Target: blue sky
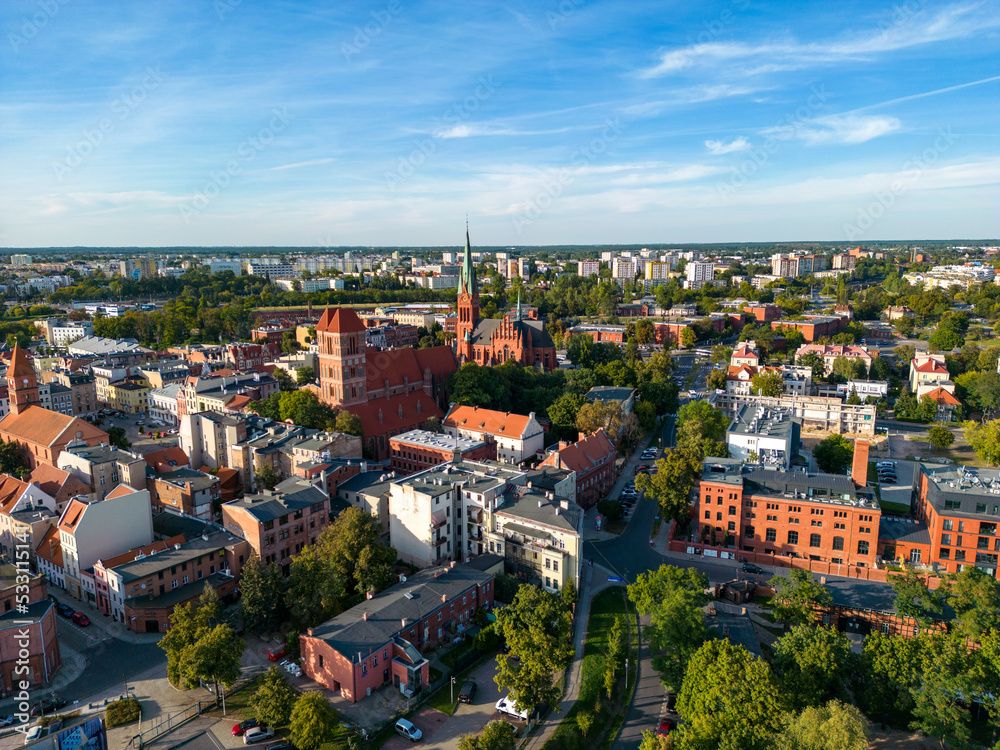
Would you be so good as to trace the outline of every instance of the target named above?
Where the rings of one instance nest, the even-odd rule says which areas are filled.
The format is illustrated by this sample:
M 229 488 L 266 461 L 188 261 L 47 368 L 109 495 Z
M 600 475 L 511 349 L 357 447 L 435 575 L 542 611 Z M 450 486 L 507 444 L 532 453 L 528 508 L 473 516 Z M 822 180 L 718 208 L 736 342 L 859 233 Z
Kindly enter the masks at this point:
M 823 240 L 862 243 L 867 240 L 1000 237 L 1000 1 L 962 2 L 673 2 L 553 0 L 499 2 L 268 2 L 241 0 L 153 3 L 84 3 L 77 0 L 6 1 L 0 9 L 4 39 L 0 39 L 0 244 L 7 246 L 124 245 L 459 245 L 468 213 L 475 243 L 495 245 Z

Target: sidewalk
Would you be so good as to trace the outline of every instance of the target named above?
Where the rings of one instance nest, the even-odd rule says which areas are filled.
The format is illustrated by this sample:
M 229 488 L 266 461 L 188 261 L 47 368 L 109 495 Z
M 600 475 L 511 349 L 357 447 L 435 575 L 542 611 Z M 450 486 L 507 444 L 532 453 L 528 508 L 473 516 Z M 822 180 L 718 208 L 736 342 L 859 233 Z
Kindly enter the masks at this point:
M 584 569 L 581 594 L 576 612 L 574 640 L 575 651 L 573 660 L 570 665 L 565 694 L 558 707 L 551 712 L 541 727 L 524 746 L 522 750 L 538 750 L 552 737 L 560 723 L 577 700 L 579 693 L 583 655 L 589 621 L 589 612 L 592 599 L 597 593 L 611 585 L 620 585 L 607 582 L 607 577 L 615 574 L 599 565 L 592 566 L 586 565 Z
M 642 452 L 649 446 L 653 439 L 662 433 L 662 425 L 658 424 L 637 446 L 630 457 L 623 465 L 617 480 L 606 496 L 610 498 L 618 498 L 623 490 L 626 482 L 635 480 L 635 468 L 642 462 L 652 463 L 651 460 L 641 459 Z M 599 514 L 595 505 L 585 511 L 584 518 L 584 532 L 583 541 L 602 541 L 617 538 L 618 534 L 614 534 L 596 528 L 596 516 Z M 632 521 L 634 513 L 629 516 L 626 528 Z
M 54 586 L 49 586 L 47 592 L 60 603 L 65 604 L 87 614 L 91 622 L 91 626 L 101 631 L 108 636 L 124 642 L 140 644 L 147 644 L 158 643 L 162 637 L 163 633 L 134 633 L 126 629 L 124 625 L 117 622 L 97 609 L 94 605 L 74 598 L 62 589 Z

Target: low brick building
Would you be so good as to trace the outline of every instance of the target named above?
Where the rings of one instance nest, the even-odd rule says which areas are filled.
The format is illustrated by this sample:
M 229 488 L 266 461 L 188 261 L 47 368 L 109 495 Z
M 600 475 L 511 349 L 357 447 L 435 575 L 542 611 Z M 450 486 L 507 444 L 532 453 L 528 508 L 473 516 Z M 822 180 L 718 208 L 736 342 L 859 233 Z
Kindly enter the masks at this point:
M 480 566 L 460 565 L 453 562 L 446 567 L 429 568 L 404 578 L 397 584 L 301 635 L 300 642 L 303 669 L 308 677 L 352 702 L 357 702 L 383 686 L 392 685 L 410 695 L 420 692 L 429 685 L 429 661 L 420 653 L 468 628 L 477 608 L 491 609 L 494 601 L 494 574 L 481 571 Z
M 194 470 L 181 468 L 164 473 L 150 473 L 147 478 L 147 485 L 154 510 L 161 510 L 168 508 L 205 520 L 213 520 L 213 502 L 221 499 L 220 481 L 217 476 Z
M 778 331 L 784 328 L 796 329 L 801 332 L 806 342 L 811 343 L 825 337 L 830 337 L 842 331 L 849 321 L 842 317 L 836 316 L 818 316 L 801 320 L 786 319 L 771 321 L 771 330 Z
M 55 604 L 47 598 L 45 580 L 42 576 L 28 573 L 27 611 L 18 611 L 15 606 L 24 600 L 18 598 L 16 587 L 18 571 L 13 565 L 1 564 L 0 569 L 0 601 L 3 613 L 0 617 L 0 684 L 4 690 L 11 690 L 18 681 L 27 680 L 33 688 L 49 685 L 61 665 L 61 657 L 57 638 Z M 14 673 L 20 666 L 18 661 L 23 650 L 27 650 L 28 674 Z
M 390 438 L 391 465 L 392 470 L 400 474 L 416 473 L 453 460 L 483 461 L 496 459 L 496 443 L 453 435 L 437 433 L 424 430 L 413 430 Z

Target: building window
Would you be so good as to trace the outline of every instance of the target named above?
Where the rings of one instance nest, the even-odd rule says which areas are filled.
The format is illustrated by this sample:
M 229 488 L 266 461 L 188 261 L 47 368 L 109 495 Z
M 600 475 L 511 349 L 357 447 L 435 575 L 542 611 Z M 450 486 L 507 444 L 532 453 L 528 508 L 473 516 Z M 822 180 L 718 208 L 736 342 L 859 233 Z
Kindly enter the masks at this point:
M 833 550 L 844 550 L 844 538 L 836 535 L 833 539 Z
M 788 543 L 793 545 L 798 544 L 799 539 L 799 535 L 797 531 L 788 531 Z
M 765 534 L 765 541 L 770 542 L 776 542 L 776 530 L 773 528 L 767 528 Z
M 810 535 L 810 547 L 815 548 L 819 548 L 821 545 L 821 536 L 815 533 Z
M 731 532 L 735 532 L 736 528 L 735 523 L 734 521 L 730 521 L 728 524 L 728 531 Z
M 942 559 L 950 559 L 950 549 L 946 548 L 941 548 L 939 552 L 939 557 Z
M 886 635 L 889 634 L 890 628 L 890 626 L 888 622 L 883 622 L 881 625 L 881 632 Z
M 746 539 L 754 539 L 754 527 L 750 526 L 746 526 L 744 535 Z
M 912 549 L 910 552 L 910 563 L 921 563 L 921 549 Z
M 941 544 L 951 546 L 951 534 L 942 534 L 941 540 Z
M 731 516 L 736 515 L 736 508 L 733 506 L 729 506 L 729 510 L 728 514 Z
M 859 555 L 869 555 L 869 541 L 863 540 L 858 542 L 857 551 Z

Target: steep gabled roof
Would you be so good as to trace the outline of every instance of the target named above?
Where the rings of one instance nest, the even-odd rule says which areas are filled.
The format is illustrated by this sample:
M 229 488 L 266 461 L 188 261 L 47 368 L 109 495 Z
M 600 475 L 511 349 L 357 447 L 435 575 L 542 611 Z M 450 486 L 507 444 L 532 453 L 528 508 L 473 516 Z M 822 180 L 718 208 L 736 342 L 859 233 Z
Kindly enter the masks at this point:
M 349 308 L 334 307 L 325 309 L 316 327 L 317 331 L 333 333 L 340 333 L 363 332 L 365 328 L 364 324 L 353 310 Z
M 78 437 L 85 440 L 97 439 L 104 443 L 108 441 L 108 434 L 83 419 L 66 415 L 37 406 L 30 406 L 19 414 L 10 413 L 0 421 L 0 436 L 51 447 L 60 441 L 69 442 Z
M 934 360 L 926 360 L 915 366 L 916 372 L 929 373 L 940 373 L 947 374 L 947 368 Z
M 9 475 L 0 475 L 0 512 L 5 513 L 9 513 L 28 487 L 28 483 Z
M 89 504 L 77 499 L 70 501 L 63 513 L 58 525 L 59 530 L 69 534 L 73 534 L 83 515 Z
M 421 391 L 397 395 L 387 398 L 380 398 L 358 405 L 347 407 L 347 410 L 357 415 L 361 419 L 364 436 L 367 439 L 384 434 L 397 434 L 420 426 L 432 417 L 442 420 L 443 414 L 433 399 Z
M 105 500 L 109 500 L 128 495 L 141 491 L 124 484 L 120 484 L 106 496 Z
M 960 406 L 961 402 L 957 398 L 942 387 L 940 386 L 926 393 L 920 398 L 928 397 L 940 405 Z
M 159 473 L 167 473 L 188 466 L 190 462 L 188 457 L 184 451 L 178 446 L 172 447 L 144 454 L 143 458 L 148 466 Z
M 582 475 L 600 465 L 602 459 L 607 460 L 608 456 L 614 457 L 616 450 L 605 430 L 601 429 L 574 444 L 558 450 L 560 460 L 564 466 Z
M 8 369 L 7 377 L 22 377 L 37 378 L 37 374 L 31 364 L 27 353 L 17 344 L 15 344 Z
M 41 539 L 35 551 L 37 557 L 44 559 L 59 568 L 63 568 L 63 557 L 61 545 L 59 529 L 55 526 L 50 526 Z

